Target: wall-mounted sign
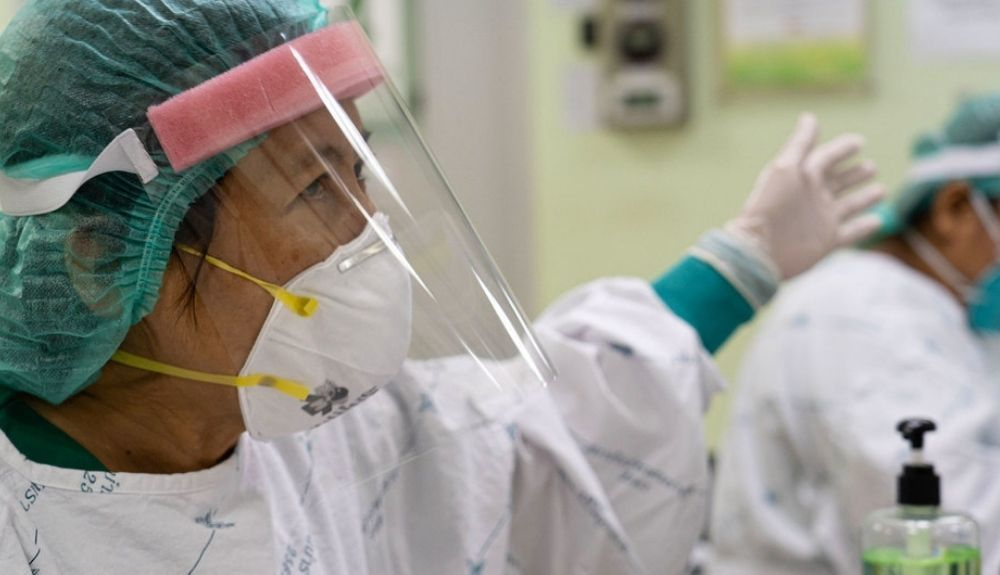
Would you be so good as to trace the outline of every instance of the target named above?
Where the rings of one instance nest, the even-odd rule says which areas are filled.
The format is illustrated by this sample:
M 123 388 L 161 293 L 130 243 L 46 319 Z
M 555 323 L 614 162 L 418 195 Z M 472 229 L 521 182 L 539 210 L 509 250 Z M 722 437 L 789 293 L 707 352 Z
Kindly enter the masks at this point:
M 868 74 L 868 33 L 867 26 L 868 6 L 865 0 L 720 0 L 721 71 L 726 91 L 818 89 L 856 87 L 865 84 Z

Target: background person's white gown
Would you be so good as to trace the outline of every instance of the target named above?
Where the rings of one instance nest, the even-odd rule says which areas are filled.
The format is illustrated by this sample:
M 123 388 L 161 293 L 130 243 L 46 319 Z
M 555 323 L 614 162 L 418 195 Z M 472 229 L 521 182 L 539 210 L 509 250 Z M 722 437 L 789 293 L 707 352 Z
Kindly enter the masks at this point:
M 448 433 L 449 412 L 483 408 L 472 399 L 435 394 L 437 381 L 476 372 L 459 363 L 426 371 L 422 385 L 377 394 L 368 404 L 315 431 L 269 444 L 242 439 L 236 456 L 214 469 L 192 474 L 165 476 L 76 472 L 25 462 L 0 435 L 0 574 L 142 573 L 479 574 L 680 574 L 701 528 L 706 505 L 706 465 L 701 415 L 721 379 L 693 329 L 669 312 L 647 283 L 639 280 L 606 280 L 582 288 L 563 298 L 539 320 L 536 330 L 562 376 L 558 382 L 526 402 L 502 410 L 505 416 L 376 479 L 351 486 L 359 461 L 400 450 L 424 434 Z
M 876 253 L 852 252 L 831 259 L 785 289 L 744 363 L 729 435 L 723 445 L 711 527 L 717 561 L 711 574 L 861 574 L 860 531 L 865 516 L 874 509 L 894 505 L 896 477 L 909 449 L 894 428 L 904 418 L 918 416 L 935 419 L 939 431 L 928 435 L 926 451 L 943 480 L 943 506 L 973 513 L 982 526 L 983 573 L 999 573 L 1000 558 L 1000 371 L 989 368 L 985 345 L 968 329 L 964 310 L 945 289 L 890 257 Z

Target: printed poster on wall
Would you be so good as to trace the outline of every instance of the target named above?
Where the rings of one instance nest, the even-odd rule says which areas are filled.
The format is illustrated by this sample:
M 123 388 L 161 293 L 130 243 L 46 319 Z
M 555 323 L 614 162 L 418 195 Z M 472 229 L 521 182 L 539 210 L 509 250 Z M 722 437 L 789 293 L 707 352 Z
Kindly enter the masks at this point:
M 867 19 L 869 6 L 867 0 L 720 0 L 721 64 L 724 90 L 731 91 L 814 90 L 863 87 L 868 78 L 869 60 Z

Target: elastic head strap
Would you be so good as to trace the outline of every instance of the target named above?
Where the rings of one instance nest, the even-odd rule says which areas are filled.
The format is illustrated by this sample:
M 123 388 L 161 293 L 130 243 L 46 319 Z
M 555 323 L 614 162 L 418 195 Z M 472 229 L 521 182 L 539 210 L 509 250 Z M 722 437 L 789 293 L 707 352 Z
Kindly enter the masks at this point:
M 906 230 L 903 235 L 904 240 L 924 262 L 930 266 L 947 283 L 962 296 L 963 300 L 967 302 L 973 298 L 976 291 L 969 280 L 926 239 L 918 232 L 911 230 Z
M 75 156 L 52 156 L 0 170 L 0 213 L 10 216 L 25 216 L 38 215 L 55 211 L 63 207 L 86 182 L 100 175 L 111 172 L 125 172 L 137 175 L 145 185 L 158 176 L 158 169 L 135 131 L 130 129 L 119 135 L 95 158 L 83 158 Z M 78 167 L 86 169 L 64 172 Z M 59 175 L 50 175 L 54 171 Z
M 112 357 L 112 361 L 130 367 L 141 370 L 198 382 L 237 387 L 269 387 L 303 402 L 309 395 L 309 388 L 297 381 L 283 378 L 269 374 L 254 374 L 242 376 L 233 376 L 200 372 L 170 365 L 145 358 L 119 350 Z
M 980 146 L 960 145 L 947 146 L 935 154 L 913 160 L 908 175 L 908 181 L 915 184 L 953 180 L 961 180 L 979 177 L 991 177 L 1000 175 L 1000 142 Z
M 1000 223 L 985 193 L 976 189 L 972 189 L 970 196 L 970 201 L 980 220 L 994 244 L 996 250 L 1000 252 Z M 996 254 L 1000 257 L 1000 253 Z

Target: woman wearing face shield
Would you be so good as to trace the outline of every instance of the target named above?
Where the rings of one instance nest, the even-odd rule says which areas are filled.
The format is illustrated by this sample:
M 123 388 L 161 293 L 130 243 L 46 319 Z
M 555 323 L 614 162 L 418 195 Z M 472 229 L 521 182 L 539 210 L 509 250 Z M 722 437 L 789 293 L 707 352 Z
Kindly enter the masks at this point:
M 27 6 L 0 39 L 1 266 L 0 379 L 4 394 L 0 418 L 0 566 L 4 573 L 153 572 L 220 573 L 679 573 L 698 534 L 706 503 L 706 471 L 699 417 L 720 381 L 709 354 L 773 295 L 780 281 L 804 271 L 831 250 L 869 234 L 874 222 L 858 215 L 880 196 L 878 187 L 847 193 L 873 176 L 869 163 L 851 164 L 861 142 L 849 135 L 817 147 L 816 120 L 806 116 L 776 160 L 764 170 L 742 215 L 701 239 L 689 256 L 658 280 L 610 279 L 580 287 L 529 325 L 464 215 L 355 21 L 305 0 L 39 0 Z

